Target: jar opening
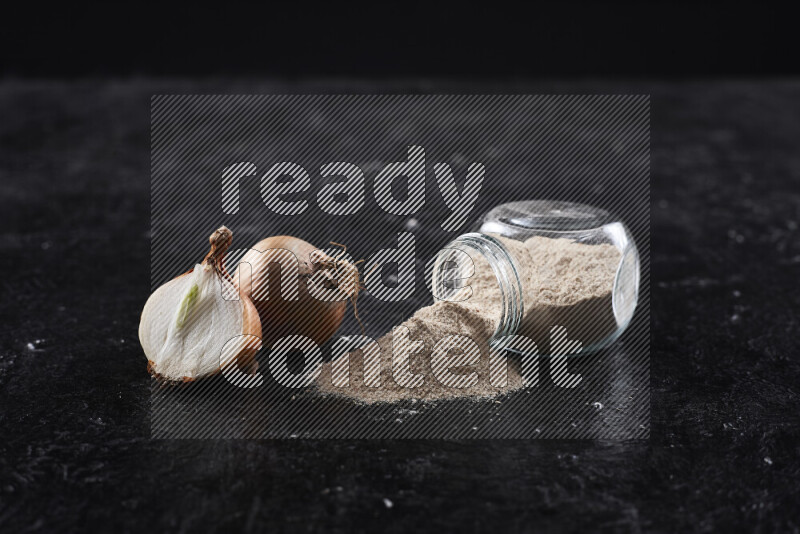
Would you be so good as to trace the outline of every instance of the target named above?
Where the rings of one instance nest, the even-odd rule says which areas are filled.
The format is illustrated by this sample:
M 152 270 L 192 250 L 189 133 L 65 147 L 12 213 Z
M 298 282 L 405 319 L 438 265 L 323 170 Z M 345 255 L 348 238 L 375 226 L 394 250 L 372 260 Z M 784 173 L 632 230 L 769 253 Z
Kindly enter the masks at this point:
M 601 227 L 611 219 L 607 211 L 583 204 L 563 201 L 541 200 L 532 200 L 507 203 L 494 208 L 485 215 L 484 220 L 487 224 L 494 224 L 505 225 L 519 230 L 574 231 L 584 230 Z
M 499 241 L 490 236 L 478 233 L 468 233 L 457 238 L 448 244 L 438 255 L 432 268 L 432 286 L 434 297 L 439 300 L 455 300 L 451 298 L 461 289 L 452 290 L 448 282 L 453 279 L 468 280 L 474 272 L 474 260 L 480 256 L 485 259 L 491 269 L 498 284 L 499 296 L 502 306 L 493 339 L 514 333 L 518 328 L 523 312 L 523 291 L 518 269 L 514 260 Z M 453 270 L 453 265 L 457 266 L 455 276 Z M 446 274 L 449 270 L 451 275 Z

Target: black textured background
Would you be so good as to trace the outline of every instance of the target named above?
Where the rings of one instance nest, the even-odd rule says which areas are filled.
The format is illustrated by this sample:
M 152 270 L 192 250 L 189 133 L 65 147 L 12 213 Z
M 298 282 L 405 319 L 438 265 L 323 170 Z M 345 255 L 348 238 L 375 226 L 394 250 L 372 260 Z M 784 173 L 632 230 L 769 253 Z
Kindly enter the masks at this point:
M 167 2 L 150 5 L 92 2 L 48 5 L 44 10 L 35 2 L 4 5 L 0 75 L 78 78 L 88 76 L 169 76 L 344 77 L 350 79 L 412 77 L 457 77 L 469 80 L 635 76 L 645 78 L 719 77 L 796 75 L 799 67 L 788 52 L 796 47 L 796 21 L 781 3 L 753 2 L 607 2 L 566 0 L 505 6 L 497 2 L 447 3 L 407 0 L 400 4 L 389 2 L 354 3 L 336 2 L 249 2 L 239 5 Z
M 423 530 L 500 532 L 506 530 L 730 531 L 796 531 L 800 528 L 798 354 L 798 275 L 800 271 L 800 84 L 795 82 L 591 83 L 505 85 L 506 92 L 645 93 L 652 94 L 652 407 L 650 440 L 622 442 L 572 441 L 151 441 L 148 437 L 149 383 L 136 333 L 139 313 L 149 291 L 149 95 L 174 92 L 287 92 L 354 89 L 327 84 L 151 82 L 143 80 L 124 82 L 3 82 L 0 86 L 0 185 L 2 197 L 0 336 L 0 532 L 83 531 L 395 531 Z M 458 84 L 387 84 L 357 86 L 358 91 L 460 91 Z

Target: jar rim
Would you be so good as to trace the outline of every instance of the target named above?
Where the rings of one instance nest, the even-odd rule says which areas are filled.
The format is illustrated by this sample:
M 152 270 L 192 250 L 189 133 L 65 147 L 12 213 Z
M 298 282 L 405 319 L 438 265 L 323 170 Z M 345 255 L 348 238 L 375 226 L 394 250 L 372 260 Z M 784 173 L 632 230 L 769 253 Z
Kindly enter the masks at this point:
M 446 245 L 442 250 L 453 249 L 461 250 L 466 249 L 480 254 L 486 258 L 496 277 L 502 298 L 503 304 L 496 329 L 490 343 L 500 337 L 516 332 L 524 312 L 523 290 L 519 272 L 519 267 L 514 259 L 500 242 L 492 236 L 480 233 L 473 232 L 461 235 Z M 447 259 L 440 252 L 434 264 L 432 276 L 440 272 L 440 262 Z M 432 287 L 437 287 L 436 281 Z
M 483 219 L 484 223 L 501 224 L 518 230 L 527 231 L 542 230 L 554 232 L 565 231 L 563 232 L 586 230 L 601 227 L 611 221 L 611 216 L 608 211 L 585 204 L 556 200 L 526 200 L 507 203 L 495 207 L 485 214 Z

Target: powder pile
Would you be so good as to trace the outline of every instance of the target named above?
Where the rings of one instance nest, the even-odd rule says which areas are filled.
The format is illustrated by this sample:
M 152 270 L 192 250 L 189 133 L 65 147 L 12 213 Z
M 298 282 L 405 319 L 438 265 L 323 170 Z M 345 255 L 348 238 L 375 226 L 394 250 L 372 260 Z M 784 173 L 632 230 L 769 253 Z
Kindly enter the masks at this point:
M 408 343 L 424 342 L 420 351 L 410 351 L 409 368 L 413 375 L 421 375 L 424 381 L 417 387 L 405 387 L 396 382 L 392 372 L 393 329 L 375 342 L 380 350 L 380 384 L 377 388 L 365 383 L 364 348 L 341 357 L 349 357 L 349 383 L 345 388 L 333 385 L 334 362 L 324 364 L 316 385 L 321 393 L 343 396 L 362 403 L 396 402 L 411 399 L 426 401 L 453 398 L 487 398 L 496 397 L 525 386 L 518 361 L 508 358 L 506 386 L 496 388 L 490 381 L 489 340 L 495 332 L 501 316 L 502 298 L 495 275 L 487 261 L 481 256 L 473 257 L 475 272 L 468 282 L 473 295 L 463 302 L 438 301 L 417 311 L 399 326 L 408 329 Z M 523 288 L 524 313 L 518 333 L 527 336 L 537 343 L 540 353 L 547 353 L 550 326 L 566 326 L 570 339 L 579 340 L 587 347 L 601 340 L 616 329 L 611 302 L 611 292 L 620 254 L 611 244 L 589 245 L 537 236 L 522 242 L 496 236 L 515 259 Z M 472 365 L 461 346 L 449 351 L 450 370 L 453 374 L 466 376 L 477 372 L 477 381 L 464 387 L 451 387 L 442 384 L 434 375 L 431 363 L 434 346 L 442 339 L 450 335 L 466 336 L 472 339 L 480 350 L 480 359 Z

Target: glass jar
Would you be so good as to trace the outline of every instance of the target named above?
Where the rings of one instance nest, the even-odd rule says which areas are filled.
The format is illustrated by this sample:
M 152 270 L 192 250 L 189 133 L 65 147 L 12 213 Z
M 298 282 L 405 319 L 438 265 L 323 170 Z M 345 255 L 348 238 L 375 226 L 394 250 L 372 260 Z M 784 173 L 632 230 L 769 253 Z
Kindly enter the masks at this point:
M 497 326 L 490 342 L 494 344 L 510 335 L 521 335 L 535 342 L 539 354 L 549 354 L 551 337 L 557 328 L 565 328 L 568 340 L 581 342 L 581 353 L 591 352 L 607 346 L 619 337 L 629 324 L 637 306 L 640 276 L 639 254 L 629 231 L 621 221 L 614 220 L 607 211 L 581 204 L 558 201 L 535 200 L 508 203 L 496 207 L 485 214 L 474 232 L 463 234 L 452 241 L 438 254 L 432 266 L 432 293 L 437 300 L 468 301 L 471 290 L 469 280 L 481 265 L 491 267 L 491 295 L 480 302 L 497 301 Z M 490 291 L 484 287 L 477 286 L 479 291 Z

